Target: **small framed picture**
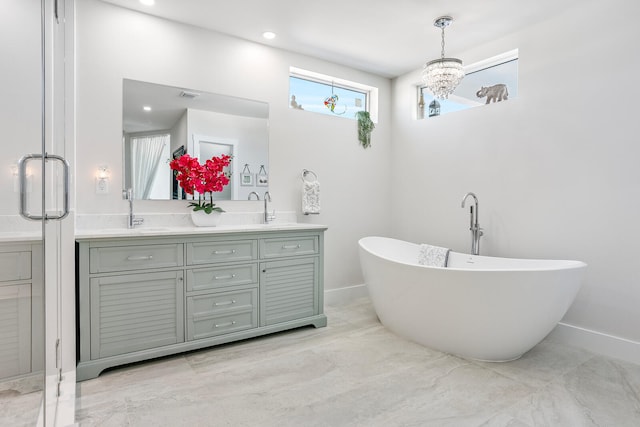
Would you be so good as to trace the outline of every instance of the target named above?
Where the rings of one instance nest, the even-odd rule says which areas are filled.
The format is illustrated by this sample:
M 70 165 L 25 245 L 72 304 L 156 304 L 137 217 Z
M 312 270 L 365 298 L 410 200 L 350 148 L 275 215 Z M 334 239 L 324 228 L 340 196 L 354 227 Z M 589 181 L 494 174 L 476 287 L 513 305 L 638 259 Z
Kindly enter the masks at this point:
M 249 173 L 241 173 L 240 176 L 240 180 L 241 186 L 253 186 L 254 184 L 253 174 Z
M 261 164 L 259 172 L 256 175 L 256 185 L 259 186 L 268 186 L 268 174 L 263 164 L 262 166 Z
M 268 186 L 268 175 L 266 174 L 258 174 L 257 176 L 257 180 L 256 185 L 259 186 Z

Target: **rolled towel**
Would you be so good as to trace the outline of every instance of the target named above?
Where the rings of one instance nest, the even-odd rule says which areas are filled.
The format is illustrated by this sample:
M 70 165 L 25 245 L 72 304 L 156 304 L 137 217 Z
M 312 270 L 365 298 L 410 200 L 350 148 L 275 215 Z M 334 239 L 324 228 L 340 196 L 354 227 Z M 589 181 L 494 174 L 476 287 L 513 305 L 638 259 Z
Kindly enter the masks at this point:
M 302 211 L 304 215 L 313 214 L 320 214 L 320 183 L 316 180 L 312 181 L 308 181 L 303 179 L 302 188 Z
M 419 248 L 418 259 L 418 264 L 427 266 L 442 267 L 446 267 L 447 265 L 450 249 L 426 244 L 421 244 Z

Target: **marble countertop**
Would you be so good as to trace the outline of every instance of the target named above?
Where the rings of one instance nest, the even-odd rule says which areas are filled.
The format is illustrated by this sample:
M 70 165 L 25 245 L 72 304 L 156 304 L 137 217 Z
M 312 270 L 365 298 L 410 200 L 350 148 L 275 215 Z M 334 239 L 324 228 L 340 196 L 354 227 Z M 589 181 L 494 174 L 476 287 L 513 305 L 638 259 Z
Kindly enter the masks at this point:
M 76 230 L 75 234 L 76 240 L 104 238 L 142 237 L 190 235 L 211 235 L 229 233 L 245 233 L 270 231 L 323 230 L 327 229 L 326 225 L 299 223 L 271 223 L 269 224 L 224 225 L 212 227 L 176 226 L 147 227 L 143 226 L 131 229 L 123 228 L 87 229 Z
M 140 216 L 144 218 L 144 224 L 132 229 L 126 228 L 127 215 L 119 214 L 94 215 L 88 214 L 75 215 L 75 240 L 82 240 L 108 238 L 149 237 L 164 237 L 194 235 L 212 235 L 230 233 L 272 232 L 285 231 L 326 230 L 327 225 L 297 222 L 295 212 L 280 211 L 275 221 L 268 224 L 261 224 L 262 212 L 239 212 L 225 213 L 221 224 L 214 227 L 198 227 L 193 225 L 189 214 L 159 214 L 147 213 Z M 25 228 L 25 221 L 15 215 L 9 216 L 0 216 L 0 222 L 3 226 L 0 232 L 0 243 L 24 243 L 42 241 L 42 230 L 28 224 L 30 228 Z
M 0 232 L 0 243 L 30 242 L 42 241 L 42 233 L 39 231 L 17 231 L 15 232 Z

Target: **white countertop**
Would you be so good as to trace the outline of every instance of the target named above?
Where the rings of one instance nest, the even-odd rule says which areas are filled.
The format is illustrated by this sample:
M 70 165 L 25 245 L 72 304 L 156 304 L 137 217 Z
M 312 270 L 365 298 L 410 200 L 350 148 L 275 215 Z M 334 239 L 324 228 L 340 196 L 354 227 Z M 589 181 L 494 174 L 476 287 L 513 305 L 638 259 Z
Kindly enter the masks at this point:
M 42 233 L 39 231 L 19 231 L 15 232 L 0 232 L 0 243 L 25 242 L 36 242 L 42 240 Z
M 144 237 L 154 237 L 186 235 L 211 235 L 229 233 L 244 233 L 274 231 L 283 231 L 324 230 L 328 227 L 324 225 L 300 223 L 271 223 L 269 224 L 224 225 L 212 227 L 176 226 L 148 227 L 142 226 L 131 229 L 123 228 L 85 229 L 76 230 L 75 235 L 77 240 L 103 238 Z

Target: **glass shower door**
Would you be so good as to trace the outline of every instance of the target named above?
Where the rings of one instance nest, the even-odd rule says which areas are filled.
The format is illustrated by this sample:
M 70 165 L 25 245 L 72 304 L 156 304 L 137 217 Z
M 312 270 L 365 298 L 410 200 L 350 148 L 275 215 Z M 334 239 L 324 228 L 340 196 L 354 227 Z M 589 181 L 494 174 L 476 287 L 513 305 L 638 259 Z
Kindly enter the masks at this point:
M 68 256 L 73 239 L 73 220 L 69 215 L 69 167 L 64 159 L 65 145 L 65 97 L 64 24 L 60 22 L 66 0 L 5 0 L 0 18 L 0 81 L 3 87 L 0 99 L 0 124 L 3 155 L 0 159 L 0 167 L 6 179 L 0 180 L 0 285 L 0 425 L 24 426 L 41 425 L 51 426 L 67 424 L 70 418 L 59 418 L 58 406 L 65 374 L 74 381 L 75 366 L 63 366 L 63 356 L 69 358 L 63 345 L 67 342 L 74 346 L 74 336 L 63 333 L 70 320 L 61 314 L 69 303 L 68 283 L 72 278 L 73 265 L 61 259 Z M 68 316 L 74 316 L 72 307 Z

